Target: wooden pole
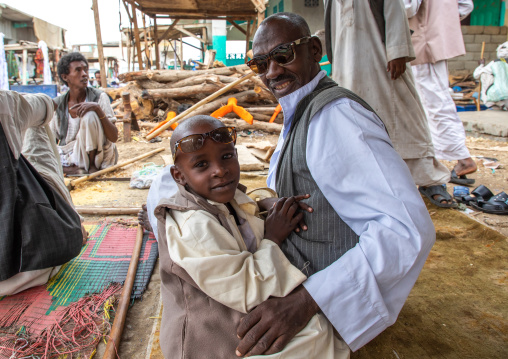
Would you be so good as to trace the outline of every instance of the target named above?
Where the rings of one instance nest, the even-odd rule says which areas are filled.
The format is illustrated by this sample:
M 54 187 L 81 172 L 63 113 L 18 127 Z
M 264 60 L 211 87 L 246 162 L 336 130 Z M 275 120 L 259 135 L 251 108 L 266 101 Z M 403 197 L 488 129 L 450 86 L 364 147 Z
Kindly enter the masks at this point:
M 123 127 L 124 138 L 124 142 L 131 142 L 131 120 L 132 110 L 130 102 L 130 93 L 128 92 L 123 92 L 122 95 L 122 100 L 124 108 Z
M 140 39 L 139 30 L 137 22 L 137 18 L 136 9 L 131 3 L 132 15 L 132 19 L 134 26 L 135 43 L 137 52 L 139 68 L 141 70 L 145 69 L 143 67 L 142 55 Z
M 160 148 L 156 149 L 139 156 L 107 168 L 77 179 L 73 180 L 70 183 L 72 187 L 80 183 L 87 181 L 91 179 L 113 171 L 120 168 L 127 166 L 127 165 L 148 157 L 165 150 L 165 147 Z
M 105 65 L 104 53 L 102 41 L 99 12 L 98 5 L 98 0 L 93 0 L 93 6 L 95 26 L 97 42 L 98 51 L 100 67 L 101 87 L 106 88 L 107 86 L 107 79 Z
M 476 103 L 477 111 L 480 111 L 481 109 L 481 100 L 482 86 L 481 77 L 480 79 L 480 84 L 478 96 Z M 481 55 L 481 60 L 485 59 L 484 58 L 485 41 L 482 42 Z
M 181 70 L 184 70 L 184 66 L 183 53 L 183 36 L 184 35 L 180 34 L 180 50 L 179 48 L 180 56 L 180 62 Z
M 172 124 L 177 122 L 184 117 L 198 108 L 204 105 L 223 94 L 227 92 L 239 84 L 251 78 L 256 75 L 253 71 L 228 85 L 211 95 L 200 101 L 188 109 L 177 116 L 161 127 L 156 131 L 146 137 L 147 141 L 152 139 L 165 130 L 169 128 Z
M 79 214 L 96 215 L 137 215 L 141 208 L 117 207 L 98 207 L 76 206 L 76 210 Z
M 142 17 L 143 22 L 144 34 L 145 56 L 145 68 L 150 69 L 149 63 L 150 61 L 150 52 L 148 42 L 148 31 L 146 27 L 145 14 L 143 14 L 143 19 Z
M 245 64 L 248 60 L 248 56 L 247 54 L 249 50 L 250 37 L 251 25 L 251 19 L 247 20 L 246 37 L 246 42 L 245 59 Z
M 156 17 L 153 18 L 154 22 L 154 41 L 155 55 L 156 69 L 159 70 L 160 68 L 160 51 L 159 46 L 158 33 L 157 22 Z
M 27 49 L 23 49 L 22 56 L 22 74 L 23 78 L 22 79 L 22 83 L 23 85 L 27 85 L 28 81 L 27 64 L 28 62 L 28 56 Z
M 129 305 L 136 274 L 143 241 L 143 229 L 141 225 L 138 225 L 138 228 L 135 246 L 133 251 L 126 278 L 121 295 L 112 328 L 110 333 L 109 338 L 103 358 L 104 359 L 116 359 L 119 347 Z

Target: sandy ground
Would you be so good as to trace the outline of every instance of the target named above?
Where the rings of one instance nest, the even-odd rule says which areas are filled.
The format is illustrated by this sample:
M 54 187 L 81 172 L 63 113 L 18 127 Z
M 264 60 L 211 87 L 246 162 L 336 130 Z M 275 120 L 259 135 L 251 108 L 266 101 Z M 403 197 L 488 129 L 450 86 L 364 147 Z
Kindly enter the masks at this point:
M 467 214 L 454 210 L 442 210 L 428 203 L 428 208 L 437 230 L 437 241 L 421 275 L 395 325 L 358 352 L 353 354 L 352 358 L 508 358 L 508 306 L 507 268 L 508 244 L 508 216 L 489 215 L 478 212 Z M 144 358 L 153 351 L 152 358 L 161 358 L 158 347 L 158 335 L 150 348 L 152 332 L 157 333 L 159 311 L 160 279 L 157 266 L 143 300 L 135 302 L 129 311 L 119 353 L 121 358 Z M 140 207 L 145 201 L 148 190 L 130 189 L 129 182 L 98 181 L 81 184 L 71 192 L 75 205 L 82 206 L 125 207 Z M 477 179 L 475 185 L 484 184 L 496 194 L 502 191 L 508 192 L 508 144 L 498 141 L 468 137 L 467 142 L 473 156 L 495 157 L 502 165 L 494 171 L 482 166 L 478 159 L 478 171 L 469 177 Z M 166 137 L 159 143 L 150 144 L 142 140 L 142 133 L 137 133 L 138 142 L 119 143 L 120 162 L 159 147 L 166 147 L 166 151 L 117 171 L 104 177 L 127 177 L 147 163 L 166 164 L 164 156 L 170 156 L 169 141 Z M 264 186 L 265 177 L 244 174 L 241 181 L 250 188 Z M 267 139 L 275 143 L 277 136 L 262 137 L 255 133 L 245 137 L 239 137 L 238 144 Z M 103 345 L 99 345 L 97 358 L 102 356 Z M 87 220 L 99 220 L 98 216 L 86 216 Z M 449 193 L 453 192 L 453 185 L 448 184 Z M 117 218 L 134 219 L 127 216 L 113 216 Z M 445 163 L 450 169 L 454 163 Z

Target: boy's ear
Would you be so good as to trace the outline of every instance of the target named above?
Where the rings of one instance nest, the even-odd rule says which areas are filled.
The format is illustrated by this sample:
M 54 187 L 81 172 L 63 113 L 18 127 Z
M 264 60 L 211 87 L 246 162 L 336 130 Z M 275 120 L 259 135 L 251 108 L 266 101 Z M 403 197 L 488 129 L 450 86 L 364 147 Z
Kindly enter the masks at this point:
M 185 178 L 184 174 L 174 165 L 170 167 L 170 172 L 172 176 L 175 181 L 176 182 L 181 185 L 184 186 L 187 184 Z

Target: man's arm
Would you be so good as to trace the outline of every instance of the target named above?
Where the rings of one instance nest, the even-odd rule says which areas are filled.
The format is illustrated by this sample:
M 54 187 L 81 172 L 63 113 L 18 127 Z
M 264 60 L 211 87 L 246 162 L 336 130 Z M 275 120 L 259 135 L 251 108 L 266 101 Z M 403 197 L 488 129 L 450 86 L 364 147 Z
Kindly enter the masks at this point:
M 385 30 L 386 38 L 385 42 L 387 59 L 387 71 L 391 73 L 392 81 L 398 78 L 406 71 L 406 63 L 415 59 L 414 51 L 411 40 L 411 35 L 407 18 L 405 4 L 400 0 L 384 1 Z
M 461 20 L 465 19 L 474 9 L 474 5 L 472 0 L 458 0 L 458 7 L 460 19 Z
M 115 143 L 118 139 L 118 130 L 115 124 L 116 118 L 110 104 L 109 99 L 106 93 L 101 93 L 98 103 L 92 102 L 83 102 L 76 105 L 71 108 L 76 110 L 79 117 L 84 116 L 87 112 L 94 111 L 99 118 L 103 128 L 105 136 L 110 141 Z
M 303 285 L 352 350 L 357 350 L 394 323 L 408 295 L 418 276 L 435 239 L 435 231 L 425 206 L 416 188 L 406 165 L 395 151 L 379 118 L 352 101 L 344 99 L 327 106 L 314 117 L 309 127 L 307 146 L 307 162 L 313 178 L 331 205 L 340 216 L 360 237 L 359 243 L 327 268 L 311 276 Z M 302 320 L 299 314 L 285 316 L 282 323 L 271 323 L 279 329 L 272 337 L 263 339 L 271 345 L 278 337 L 292 333 L 291 327 Z M 253 310 L 247 317 L 249 325 L 256 318 L 263 317 L 270 300 Z M 245 334 L 240 346 L 256 335 L 243 326 L 240 331 Z M 286 306 L 295 306 L 289 298 Z M 252 354 L 262 354 L 253 350 Z M 284 308 L 279 300 L 278 306 Z

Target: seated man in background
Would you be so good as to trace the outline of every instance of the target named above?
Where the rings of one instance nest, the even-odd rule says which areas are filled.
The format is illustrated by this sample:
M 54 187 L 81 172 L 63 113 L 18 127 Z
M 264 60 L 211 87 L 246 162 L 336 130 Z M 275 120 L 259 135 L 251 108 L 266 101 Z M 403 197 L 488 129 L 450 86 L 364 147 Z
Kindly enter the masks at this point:
M 40 94 L 22 96 L 15 92 L 0 90 L 0 164 L 2 168 L 0 179 L 2 183 L 0 190 L 0 214 L 2 218 L 0 228 L 0 296 L 14 294 L 31 287 L 44 284 L 57 273 L 61 265 L 78 255 L 87 237 L 79 216 L 73 208 L 72 200 L 63 180 L 63 174 L 55 141 L 48 124 L 53 116 L 55 103 L 47 96 Z
M 69 88 L 68 92 L 56 98 L 57 109 L 50 126 L 56 138 L 64 172 L 68 174 L 77 174 L 92 173 L 116 164 L 118 160 L 118 154 L 115 143 L 118 138 L 118 130 L 115 124 L 116 118 L 110 103 L 108 95 L 100 90 L 88 86 L 88 62 L 81 53 L 71 53 L 62 57 L 58 63 L 58 74 L 60 78 Z

